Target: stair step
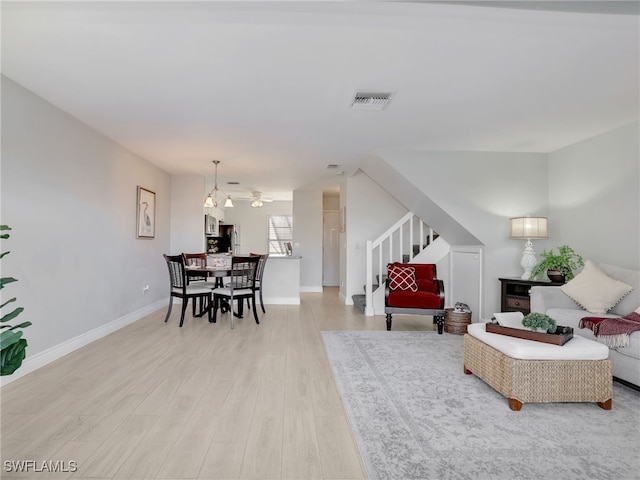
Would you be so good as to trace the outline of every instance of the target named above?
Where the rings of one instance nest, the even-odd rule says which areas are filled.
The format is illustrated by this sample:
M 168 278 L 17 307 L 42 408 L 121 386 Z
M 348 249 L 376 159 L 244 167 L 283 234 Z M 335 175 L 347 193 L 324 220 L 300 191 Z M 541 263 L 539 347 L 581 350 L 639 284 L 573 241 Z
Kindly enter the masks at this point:
M 352 299 L 354 303 L 354 307 L 358 308 L 360 310 L 364 313 L 365 312 L 366 302 L 366 297 L 363 293 L 362 295 L 354 295 L 353 294 Z

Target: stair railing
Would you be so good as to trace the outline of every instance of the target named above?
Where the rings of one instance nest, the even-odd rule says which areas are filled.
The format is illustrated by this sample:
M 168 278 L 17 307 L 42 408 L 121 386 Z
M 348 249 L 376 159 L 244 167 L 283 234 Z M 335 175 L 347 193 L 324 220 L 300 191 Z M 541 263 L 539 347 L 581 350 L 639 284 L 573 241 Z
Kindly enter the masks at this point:
M 382 287 L 384 275 L 386 274 L 386 264 L 398 261 L 402 262 L 406 255 L 410 261 L 434 241 L 434 231 L 420 219 L 411 212 L 409 212 L 375 240 L 366 242 L 366 252 L 365 315 L 374 315 L 373 302 L 373 288 L 374 280 L 377 276 L 380 288 Z M 419 247 L 417 252 L 413 250 L 416 242 Z

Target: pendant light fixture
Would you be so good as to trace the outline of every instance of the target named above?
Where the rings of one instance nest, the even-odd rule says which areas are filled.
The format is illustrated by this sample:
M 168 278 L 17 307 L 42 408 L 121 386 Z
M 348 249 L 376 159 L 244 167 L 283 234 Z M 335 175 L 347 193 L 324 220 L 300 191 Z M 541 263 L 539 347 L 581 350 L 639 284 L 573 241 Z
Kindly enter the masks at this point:
M 218 178 L 218 164 L 221 162 L 218 160 L 213 160 L 212 162 L 215 166 L 215 176 L 214 187 L 208 195 L 204 203 L 204 208 L 218 208 L 217 195 L 219 191 L 217 182 Z M 230 196 L 227 196 L 224 206 L 226 208 L 234 207 Z

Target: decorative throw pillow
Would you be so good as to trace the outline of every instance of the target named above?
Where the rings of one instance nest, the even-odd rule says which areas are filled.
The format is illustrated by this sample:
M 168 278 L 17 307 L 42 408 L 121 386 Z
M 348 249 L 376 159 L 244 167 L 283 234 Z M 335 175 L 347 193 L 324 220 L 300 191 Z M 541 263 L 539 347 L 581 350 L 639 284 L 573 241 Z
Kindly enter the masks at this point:
M 390 282 L 389 285 L 390 290 L 399 290 L 416 292 L 418 288 L 415 275 L 415 267 L 404 267 L 393 265 L 388 267 L 388 274 Z
M 595 264 L 591 261 L 587 259 L 583 270 L 570 281 L 561 287 L 561 290 L 587 311 L 596 314 L 605 314 L 612 308 L 626 295 L 634 289 L 631 286 L 623 282 L 614 279 L 607 275 Z

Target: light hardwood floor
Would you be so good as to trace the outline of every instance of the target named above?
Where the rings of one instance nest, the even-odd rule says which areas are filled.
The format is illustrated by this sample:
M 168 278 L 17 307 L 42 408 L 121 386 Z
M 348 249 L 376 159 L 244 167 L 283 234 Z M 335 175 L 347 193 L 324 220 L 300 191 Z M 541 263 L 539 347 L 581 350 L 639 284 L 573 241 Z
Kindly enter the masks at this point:
M 342 305 L 336 288 L 326 288 L 324 293 L 303 294 L 300 306 L 267 305 L 260 325 L 256 325 L 250 312 L 231 331 L 226 314 L 210 325 L 206 319 L 187 316 L 183 328 L 178 328 L 179 308 L 165 325 L 165 308 L 156 312 L 37 371 L 1 388 L 1 478 L 146 479 L 361 479 L 366 477 L 329 365 L 320 332 L 328 330 L 385 330 L 384 316 L 366 317 L 353 307 Z M 66 473 L 9 473 L 6 461 L 35 460 L 38 470 L 47 470 L 42 461 L 61 461 L 68 470 L 74 460 L 78 471 Z M 433 330 L 429 317 L 397 316 L 394 320 L 394 330 Z

